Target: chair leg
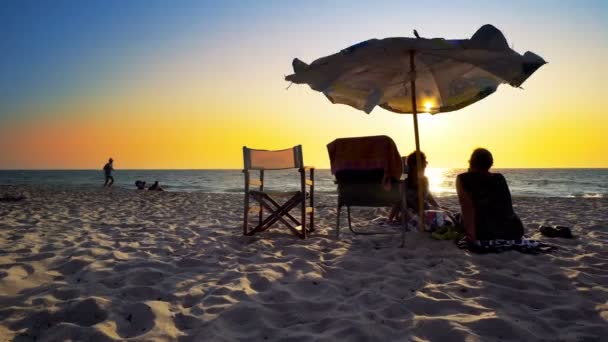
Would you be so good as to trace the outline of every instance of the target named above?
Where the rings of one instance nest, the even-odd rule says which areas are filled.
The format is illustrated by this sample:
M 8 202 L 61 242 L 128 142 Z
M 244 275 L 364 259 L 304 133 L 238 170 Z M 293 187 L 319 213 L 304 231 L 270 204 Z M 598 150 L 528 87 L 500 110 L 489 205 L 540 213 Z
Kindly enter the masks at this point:
M 249 210 L 247 201 L 245 201 L 245 213 L 243 219 L 243 235 L 247 235 L 247 228 L 249 224 Z
M 259 173 L 259 177 L 260 183 L 259 190 L 261 193 L 264 189 L 264 170 L 260 170 Z M 260 204 L 258 225 L 262 225 L 261 224 L 263 220 L 263 211 L 264 209 L 262 205 L 261 206 Z
M 309 201 L 310 207 L 312 210 L 310 214 L 309 220 L 310 222 L 310 232 L 314 232 L 314 169 L 310 169 L 310 181 L 311 179 L 312 183 L 310 186 L 310 196 Z
M 405 236 L 407 229 L 407 223 L 406 206 L 404 205 L 402 205 L 401 212 L 402 229 L 401 238 L 401 243 L 398 247 L 403 248 L 405 244 Z
M 307 192 L 303 191 L 301 196 L 302 196 L 300 201 L 301 209 L 301 236 L 299 236 L 303 239 L 306 239 L 307 235 L 306 218 L 306 193 Z
M 249 194 L 247 190 L 245 194 L 244 205 L 244 216 L 243 229 L 243 233 L 244 235 L 248 235 L 248 222 L 249 202 Z
M 355 234 L 358 234 L 352 228 L 351 219 L 350 206 L 347 205 L 347 217 L 349 230 Z
M 400 248 L 403 248 L 405 244 L 405 236 L 407 229 L 408 216 L 407 213 L 407 204 L 406 189 L 405 182 L 401 182 L 400 186 L 401 204 L 401 210 L 402 230 L 402 234 Z
M 337 210 L 337 215 L 336 232 L 336 237 L 339 238 L 340 236 L 340 221 L 341 207 L 342 206 L 338 205 Z
M 249 235 L 265 230 L 278 221 L 280 221 L 296 235 L 302 237 L 301 231 L 296 230 L 294 226 L 283 217 L 284 216 L 292 220 L 293 224 L 299 225 L 302 224 L 289 214 L 289 211 L 296 207 L 301 200 L 300 194 L 297 194 L 282 205 L 280 205 L 268 195 L 265 194 L 261 196 L 254 195 L 254 198 L 272 214 L 267 217 L 255 228 L 248 232 Z

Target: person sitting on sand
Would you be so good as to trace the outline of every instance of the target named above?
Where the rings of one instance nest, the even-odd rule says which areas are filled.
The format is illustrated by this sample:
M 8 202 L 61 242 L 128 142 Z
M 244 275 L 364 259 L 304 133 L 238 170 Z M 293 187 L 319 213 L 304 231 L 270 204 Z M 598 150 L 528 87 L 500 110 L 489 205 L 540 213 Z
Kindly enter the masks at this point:
M 158 181 L 155 181 L 154 184 L 149 187 L 148 190 L 159 191 L 164 191 L 160 186 Z
M 413 214 L 418 215 L 418 190 L 419 178 L 417 175 L 417 165 L 416 152 L 414 151 L 407 156 L 406 161 L 409 172 L 408 176 L 405 181 L 407 207 L 411 212 Z M 432 195 L 429 190 L 429 183 L 428 178 L 424 175 L 426 167 L 428 164 L 425 154 L 420 152 L 421 167 L 420 171 L 423 190 L 424 206 L 424 210 L 431 210 L 436 211 L 438 210 L 447 211 L 447 209 L 441 206 Z M 399 215 L 399 205 L 394 206 L 389 217 L 389 221 L 397 220 Z
M 522 222 L 513 210 L 510 191 L 503 175 L 498 173 L 491 173 L 489 170 L 493 164 L 493 156 L 487 149 L 479 148 L 474 150 L 469 161 L 469 171 L 458 175 L 456 181 L 456 188 L 462 212 L 462 218 L 466 236 L 469 241 L 482 240 L 517 240 L 523 238 L 524 230 Z
M 139 180 L 135 181 L 135 186 L 136 186 L 138 190 L 145 190 L 146 182 L 144 181 Z
M 428 179 L 425 175 L 425 170 L 428 164 L 425 154 L 420 151 L 420 156 L 421 166 L 420 171 L 421 177 L 417 176 L 417 169 L 418 171 L 416 153 L 415 151 L 407 155 L 407 166 L 410 171 L 405 181 L 406 189 L 407 206 L 415 212 L 418 212 L 418 194 L 419 178 L 422 182 L 424 203 L 423 201 L 424 210 L 433 209 L 438 209 L 442 208 L 429 191 L 429 183 Z

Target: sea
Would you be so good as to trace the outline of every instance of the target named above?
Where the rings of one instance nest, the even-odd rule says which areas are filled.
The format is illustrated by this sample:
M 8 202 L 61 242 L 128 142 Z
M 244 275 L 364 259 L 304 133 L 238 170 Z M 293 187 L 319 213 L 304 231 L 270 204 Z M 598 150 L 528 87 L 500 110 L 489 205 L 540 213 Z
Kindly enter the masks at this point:
M 538 197 L 580 197 L 599 198 L 608 196 L 608 169 L 492 169 L 492 171 L 502 173 L 507 180 L 513 196 Z M 135 190 L 135 180 L 144 180 L 149 186 L 156 180 L 166 191 L 185 192 L 232 193 L 242 193 L 244 189 L 244 176 L 241 170 L 114 170 L 115 187 Z M 41 185 L 86 188 L 102 187 L 104 180 L 103 172 L 99 170 L 0 170 L 0 185 Z M 426 172 L 433 195 L 439 197 L 456 196 L 455 181 L 457 175 L 466 170 L 458 169 L 427 168 Z M 299 173 L 295 170 L 281 170 L 279 171 L 265 171 L 265 189 L 272 190 L 299 189 Z M 329 169 L 317 169 L 315 173 L 315 192 L 335 194 L 337 189 L 332 175 Z M 252 177 L 257 178 L 257 171 L 252 171 Z

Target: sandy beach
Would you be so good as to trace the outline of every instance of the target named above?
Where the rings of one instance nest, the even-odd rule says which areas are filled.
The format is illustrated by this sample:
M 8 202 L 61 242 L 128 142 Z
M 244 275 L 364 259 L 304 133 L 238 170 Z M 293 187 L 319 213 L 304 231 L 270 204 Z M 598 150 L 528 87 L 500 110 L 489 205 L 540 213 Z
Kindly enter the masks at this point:
M 0 194 L 24 195 L 27 199 L 16 202 L 0 202 L 0 341 L 105 341 L 126 340 L 149 341 L 266 341 L 602 341 L 608 336 L 608 198 L 514 198 L 515 209 L 524 222 L 529 236 L 559 246 L 550 254 L 530 255 L 513 252 L 479 255 L 460 250 L 451 241 L 433 241 L 427 233 L 408 232 L 405 248 L 397 248 L 399 235 L 353 237 L 346 228 L 339 241 L 335 239 L 336 197 L 326 194 L 316 195 L 317 231 L 306 241 L 298 239 L 279 226 L 252 238 L 241 235 L 242 194 L 183 193 L 21 186 L 1 186 Z M 544 222 L 571 226 L 577 239 L 548 239 L 537 233 L 537 227 Z M 371 220 L 386 213 L 380 209 L 357 209 L 352 212 L 356 226 L 371 226 Z M 441 198 L 441 203 L 457 209 L 456 198 Z M 370 227 L 390 231 L 389 227 Z

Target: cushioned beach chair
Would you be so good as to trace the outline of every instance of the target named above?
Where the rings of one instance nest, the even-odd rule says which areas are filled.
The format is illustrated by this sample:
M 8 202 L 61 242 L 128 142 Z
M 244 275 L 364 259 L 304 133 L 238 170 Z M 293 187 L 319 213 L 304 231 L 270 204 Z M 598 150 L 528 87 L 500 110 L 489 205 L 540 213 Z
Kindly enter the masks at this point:
M 314 230 L 314 168 L 304 166 L 301 145 L 287 149 L 275 151 L 252 149 L 243 146 L 245 191 L 243 231 L 244 235 L 252 235 L 265 230 L 279 221 L 295 235 L 303 239 Z M 266 191 L 264 187 L 264 178 L 266 170 L 285 170 L 287 169 L 297 169 L 299 173 L 299 190 L 291 192 Z M 257 225 L 249 227 L 249 214 L 257 214 Z M 290 210 L 300 206 L 300 212 L 299 219 L 290 214 Z M 259 179 L 251 179 L 250 170 L 259 170 Z M 251 200 L 257 201 L 257 206 L 250 206 Z M 287 198 L 281 205 L 279 197 Z M 268 216 L 264 217 L 264 210 L 268 210 Z M 309 178 L 305 177 L 308 170 Z M 256 190 L 249 187 L 255 186 Z
M 352 226 L 350 207 L 392 207 L 399 204 L 403 213 L 406 207 L 406 198 L 399 189 L 402 184 L 399 180 L 403 171 L 402 160 L 393 140 L 386 136 L 372 136 L 370 137 L 340 138 L 327 145 L 332 173 L 335 177 L 338 193 L 336 236 L 340 236 L 340 219 L 342 206 L 346 206 L 347 210 L 348 227 L 354 234 L 363 235 L 387 233 L 378 231 L 368 232 L 355 230 Z M 404 241 L 406 228 L 406 215 L 402 215 L 402 246 Z

